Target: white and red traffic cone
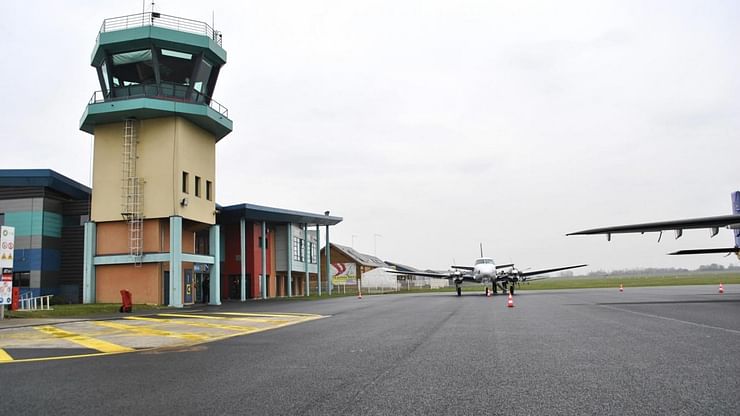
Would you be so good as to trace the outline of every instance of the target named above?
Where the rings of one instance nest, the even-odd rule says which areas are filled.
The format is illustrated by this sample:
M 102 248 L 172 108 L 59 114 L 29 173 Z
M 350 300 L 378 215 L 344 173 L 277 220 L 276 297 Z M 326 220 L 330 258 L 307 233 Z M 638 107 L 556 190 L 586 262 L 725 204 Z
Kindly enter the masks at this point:
M 620 283 L 620 286 L 619 291 L 622 292 L 624 291 L 624 288 L 622 283 Z
M 491 297 L 491 293 L 492 291 L 488 288 L 486 286 L 486 295 L 487 297 Z
M 514 307 L 513 298 L 512 294 L 510 293 L 508 296 L 507 307 L 512 308 Z
M 362 295 L 361 290 L 358 290 L 358 296 L 357 298 L 361 300 L 362 299 Z
M 719 288 L 719 294 L 723 294 L 724 292 L 723 284 L 720 281 Z

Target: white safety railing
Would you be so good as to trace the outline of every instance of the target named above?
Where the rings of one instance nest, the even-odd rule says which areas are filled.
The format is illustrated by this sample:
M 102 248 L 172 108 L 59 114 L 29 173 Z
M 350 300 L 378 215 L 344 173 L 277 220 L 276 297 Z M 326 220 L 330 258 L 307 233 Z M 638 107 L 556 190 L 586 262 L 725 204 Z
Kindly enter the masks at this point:
M 20 300 L 20 306 L 19 310 L 23 311 L 44 310 L 51 310 L 50 305 L 50 298 L 54 295 L 45 295 L 43 296 L 34 297 L 28 296 L 22 296 Z

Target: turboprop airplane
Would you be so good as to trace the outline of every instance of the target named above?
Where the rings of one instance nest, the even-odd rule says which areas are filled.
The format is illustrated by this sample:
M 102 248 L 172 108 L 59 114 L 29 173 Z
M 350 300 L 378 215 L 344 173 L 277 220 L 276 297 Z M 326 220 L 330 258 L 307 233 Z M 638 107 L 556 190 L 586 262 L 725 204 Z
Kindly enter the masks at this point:
M 619 233 L 631 233 L 660 232 L 658 242 L 662 236 L 662 232 L 668 230 L 674 230 L 676 239 L 681 237 L 684 229 L 710 229 L 710 238 L 718 234 L 720 226 L 733 230 L 735 247 L 707 248 L 680 250 L 668 254 L 673 255 L 704 254 L 715 254 L 719 253 L 736 254 L 740 260 L 740 191 L 731 193 L 733 214 L 729 215 L 686 219 L 615 226 L 590 229 L 566 234 L 567 236 L 574 235 L 583 235 L 606 234 L 607 240 L 611 242 L 611 235 Z
M 494 261 L 491 257 L 484 257 L 481 244 L 481 257 L 476 259 L 473 266 L 468 266 L 454 265 L 450 267 L 456 270 L 448 273 L 396 271 L 389 270 L 390 273 L 402 275 L 408 275 L 429 277 L 447 279 L 454 279 L 457 290 L 457 295 L 461 297 L 461 285 L 464 281 L 468 281 L 486 284 L 490 283 L 493 294 L 497 294 L 499 288 L 503 292 L 508 292 L 513 295 L 515 290 L 515 287 L 521 283 L 538 279 L 530 279 L 531 276 L 587 266 L 586 264 L 567 266 L 554 268 L 534 270 L 520 271 L 514 267 L 514 263 L 502 264 L 496 265 Z M 485 289 L 487 295 L 489 290 L 487 285 Z

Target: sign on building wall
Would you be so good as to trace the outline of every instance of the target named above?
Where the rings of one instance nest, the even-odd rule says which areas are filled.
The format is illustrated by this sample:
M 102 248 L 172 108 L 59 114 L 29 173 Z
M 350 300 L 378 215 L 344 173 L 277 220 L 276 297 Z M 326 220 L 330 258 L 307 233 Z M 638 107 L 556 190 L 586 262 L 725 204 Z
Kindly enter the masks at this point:
M 335 285 L 357 285 L 356 263 L 331 263 L 331 269 L 332 283 Z
M 14 235 L 15 231 L 14 227 L 6 226 L 2 226 L 0 229 L 0 269 L 2 269 L 2 275 L 0 278 L 0 305 L 8 304 L 12 304 L 12 286 L 14 246 Z

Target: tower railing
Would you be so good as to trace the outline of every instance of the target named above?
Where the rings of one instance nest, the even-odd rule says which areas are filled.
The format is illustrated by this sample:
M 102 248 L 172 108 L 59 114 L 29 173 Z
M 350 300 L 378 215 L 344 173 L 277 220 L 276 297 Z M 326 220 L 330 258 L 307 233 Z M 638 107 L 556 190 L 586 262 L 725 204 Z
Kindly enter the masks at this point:
M 159 85 L 153 83 L 149 84 L 137 84 L 119 87 L 114 87 L 114 91 L 106 93 L 102 91 L 95 91 L 90 99 L 89 104 L 93 104 L 111 101 L 138 98 L 151 98 L 208 105 L 212 109 L 218 113 L 228 118 L 228 109 L 210 97 L 197 91 L 193 90 L 189 97 L 187 93 L 187 86 L 180 84 L 162 81 Z
M 109 32 L 147 26 L 152 26 L 159 27 L 206 36 L 212 39 L 220 46 L 222 46 L 222 33 L 213 29 L 211 26 L 204 22 L 163 14 L 156 12 L 149 12 L 145 13 L 109 18 L 104 20 L 99 33 Z

